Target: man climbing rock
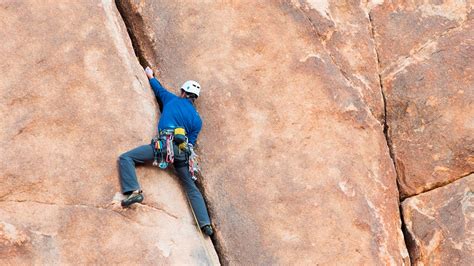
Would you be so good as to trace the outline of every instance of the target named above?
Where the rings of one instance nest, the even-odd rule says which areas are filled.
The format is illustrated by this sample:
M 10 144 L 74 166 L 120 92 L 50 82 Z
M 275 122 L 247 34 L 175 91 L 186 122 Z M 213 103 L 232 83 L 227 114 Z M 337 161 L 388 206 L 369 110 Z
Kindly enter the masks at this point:
M 173 164 L 176 172 L 181 180 L 191 204 L 201 229 L 205 234 L 211 236 L 213 232 L 206 206 L 201 193 L 194 182 L 194 171 L 193 162 L 196 155 L 193 149 L 202 126 L 202 122 L 200 117 L 194 106 L 194 101 L 199 97 L 200 91 L 200 85 L 195 81 L 189 80 L 182 85 L 179 96 L 167 91 L 155 77 L 152 71 L 148 66 L 145 71 L 157 100 L 161 102 L 163 109 L 158 125 L 158 135 L 153 139 L 151 144 L 140 146 L 121 155 L 119 159 L 120 180 L 123 194 L 128 197 L 121 202 L 122 207 L 127 207 L 132 204 L 142 202 L 144 198 L 136 176 L 135 167 L 136 162 L 140 164 L 153 162 L 153 165 L 159 165 L 160 168 L 165 169 L 169 163 Z

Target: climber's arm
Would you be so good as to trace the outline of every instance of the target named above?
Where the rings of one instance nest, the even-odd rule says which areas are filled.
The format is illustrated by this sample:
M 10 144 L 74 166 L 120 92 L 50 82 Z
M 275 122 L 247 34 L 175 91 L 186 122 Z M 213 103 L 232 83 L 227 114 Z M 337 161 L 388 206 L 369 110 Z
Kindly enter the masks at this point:
M 159 81 L 154 77 L 153 72 L 148 66 L 145 70 L 146 73 L 153 91 L 157 99 L 160 99 L 165 106 L 167 102 L 169 102 L 172 98 L 177 97 L 177 96 L 165 89 Z

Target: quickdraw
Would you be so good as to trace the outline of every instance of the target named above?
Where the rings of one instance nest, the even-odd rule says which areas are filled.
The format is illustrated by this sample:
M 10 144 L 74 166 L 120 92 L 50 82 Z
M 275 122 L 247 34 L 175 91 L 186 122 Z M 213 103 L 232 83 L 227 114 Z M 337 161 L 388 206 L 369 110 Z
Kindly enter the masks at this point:
M 153 145 L 154 157 L 153 166 L 157 166 L 158 164 L 158 156 L 161 152 L 161 143 L 159 139 L 155 138 L 152 141 Z
M 166 147 L 167 151 L 166 156 L 166 162 L 169 163 L 173 163 L 174 161 L 174 152 L 173 139 L 173 135 L 171 134 L 166 136 Z
M 189 161 L 189 171 L 191 175 L 191 178 L 196 181 L 197 179 L 196 175 L 195 177 L 194 164 L 194 158 L 190 158 Z
M 163 144 L 159 137 L 155 137 L 153 140 L 154 153 L 154 157 L 153 166 L 158 166 L 162 169 L 163 169 L 167 168 L 168 164 L 165 160 L 163 152 Z

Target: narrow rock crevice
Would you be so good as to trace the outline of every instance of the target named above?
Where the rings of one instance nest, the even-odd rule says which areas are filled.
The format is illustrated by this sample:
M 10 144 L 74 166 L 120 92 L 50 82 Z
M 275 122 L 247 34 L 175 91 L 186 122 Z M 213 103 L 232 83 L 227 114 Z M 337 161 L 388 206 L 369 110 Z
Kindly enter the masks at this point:
M 372 39 L 374 40 L 374 46 L 378 67 L 379 84 L 384 106 L 383 125 L 383 130 L 389 150 L 389 153 L 395 168 L 397 179 L 397 185 L 400 196 L 400 202 L 408 198 L 448 185 L 465 176 L 472 174 L 474 172 L 471 172 L 453 180 L 444 181 L 432 184 L 430 188 L 425 189 L 418 193 L 409 196 L 403 193 L 400 184 L 400 180 L 404 180 L 403 165 L 399 165 L 397 162 L 389 130 L 387 105 L 388 103 L 383 84 L 383 80 L 382 76 L 386 78 L 394 75 L 412 64 L 407 62 L 416 58 L 419 53 L 423 53 L 424 50 L 432 44 L 437 42 L 442 38 L 450 33 L 462 30 L 464 26 L 470 19 L 463 20 L 460 25 L 449 28 L 434 38 L 429 40 L 415 48 L 410 53 L 410 55 L 401 57 L 391 64 L 382 70 L 378 52 L 375 42 L 375 32 L 371 15 L 369 11 L 368 16 L 370 22 L 369 25 L 372 35 Z M 442 50 L 435 50 L 429 54 L 439 53 Z M 394 69 L 394 66 L 402 66 L 402 68 Z M 388 71 L 390 73 L 384 73 Z
M 122 19 L 126 27 L 136 56 L 141 66 L 145 68 L 148 66 L 158 69 L 159 56 L 154 52 L 153 45 L 146 33 L 143 18 L 140 14 L 133 11 L 131 4 L 127 1 L 116 0 L 115 3 Z M 220 263 L 223 265 L 229 264 L 224 259 L 226 254 L 222 245 L 217 237 L 216 238 L 216 231 L 213 236 L 210 238 L 212 242 Z M 201 192 L 208 208 L 208 211 L 211 217 L 215 217 L 215 212 L 211 204 L 207 199 L 207 194 L 204 188 L 200 182 L 196 183 Z M 162 103 L 159 101 L 160 111 L 162 111 Z M 214 230 L 219 229 L 213 224 Z M 204 177 L 199 176 L 199 180 Z
M 216 232 L 211 236 L 211 240 L 218 256 L 219 262 L 222 265 L 229 265 L 230 261 L 228 260 L 226 255 L 227 253 L 217 236 Z M 200 181 L 204 179 L 201 172 L 197 175 L 198 180 L 197 178 L 196 184 L 199 189 L 203 195 L 204 200 L 206 203 L 210 217 L 216 217 L 215 207 L 214 209 L 212 202 L 208 201 L 207 198 L 208 193 L 205 187 L 202 183 L 203 182 Z M 214 222 L 213 224 L 213 228 L 217 228 Z
M 410 231 L 408 227 L 405 222 L 403 212 L 402 204 L 400 202 L 399 206 L 400 218 L 401 218 L 402 226 L 401 228 L 403 235 L 405 243 L 409 255 L 411 266 L 415 262 L 416 254 L 418 254 L 418 247 L 416 243 L 416 241 L 413 235 Z
M 148 59 L 154 60 L 156 57 L 152 44 L 146 36 L 145 28 L 144 23 L 142 16 L 138 13 L 134 12 L 129 1 L 116 0 L 115 3 L 120 15 L 126 26 L 127 31 L 132 43 L 133 49 L 138 60 L 140 64 L 144 67 L 148 66 L 155 67 L 156 63 L 149 60 Z
M 410 198 L 426 193 L 436 189 L 441 188 L 459 180 L 470 175 L 474 174 L 474 171 L 471 171 L 471 172 L 464 174 L 452 180 L 444 181 L 446 182 L 441 182 L 437 183 L 428 189 L 422 191 L 418 193 L 408 196 L 403 197 L 402 200 L 403 201 Z
M 413 242 L 411 237 L 407 229 L 404 218 L 401 204 L 401 200 L 399 178 L 399 171 L 397 167 L 393 146 L 390 136 L 388 121 L 387 98 L 385 93 L 381 71 L 381 64 L 379 54 L 377 48 L 377 44 L 375 38 L 375 31 L 371 14 L 369 11 L 368 13 L 369 26 L 373 42 L 375 55 L 376 57 L 378 73 L 380 90 L 383 103 L 383 131 L 391 160 L 395 171 L 397 188 L 399 196 L 398 200 L 400 220 L 401 222 L 401 229 L 403 234 L 404 242 L 409 254 L 411 254 L 410 250 L 413 246 Z M 414 259 L 410 256 L 410 263 Z

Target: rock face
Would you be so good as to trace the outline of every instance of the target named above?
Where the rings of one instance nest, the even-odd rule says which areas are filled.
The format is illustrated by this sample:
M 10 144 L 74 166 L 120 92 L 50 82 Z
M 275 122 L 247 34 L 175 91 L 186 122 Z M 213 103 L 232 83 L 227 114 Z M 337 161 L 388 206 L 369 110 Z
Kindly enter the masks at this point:
M 2 42 L 0 49 L 0 148 L 0 264 L 122 264 L 139 262 L 145 264 L 209 264 L 208 249 L 213 260 L 217 259 L 209 238 L 203 243 L 197 230 L 178 182 L 172 175 L 149 168 L 138 170 L 146 197 L 144 204 L 133 209 L 125 210 L 115 206 L 118 199 L 112 200 L 119 188 L 116 160 L 120 154 L 140 144 L 148 143 L 154 132 L 157 108 L 146 78 L 134 55 L 126 30 L 113 2 L 109 1 L 59 1 L 49 2 L 27 1 L 1 1 L 0 6 L 0 38 Z
M 446 186 L 409 198 L 402 203 L 403 213 L 409 234 L 412 239 L 411 256 L 415 265 L 471 265 L 474 260 L 474 219 L 473 215 L 474 211 L 474 175 L 470 175 L 454 182 Z
M 344 1 L 329 1 L 325 3 L 318 1 L 292 1 L 294 7 L 300 10 L 313 28 L 314 33 L 321 43 L 332 62 L 339 67 L 343 76 L 350 85 L 360 94 L 361 98 L 368 106 L 373 114 L 379 121 L 383 121 L 384 111 L 384 107 L 383 100 L 380 88 L 379 71 L 374 41 L 372 37 L 372 30 L 369 17 L 367 11 L 368 7 L 363 3 Z
M 252 1 L 172 2 L 167 1 L 120 1 L 132 32 L 136 32 L 137 44 L 144 53 L 144 61 L 148 61 L 161 71 L 159 77 L 168 89 L 175 91 L 186 79 L 197 79 L 203 87 L 202 97 L 198 101 L 198 108 L 204 121 L 199 147 L 203 170 L 202 182 L 217 230 L 216 237 L 223 262 L 231 264 L 407 264 L 408 256 L 400 228 L 395 174 L 379 119 L 383 108 L 374 65 L 364 67 L 365 61 L 376 64 L 368 16 L 358 4 L 330 5 L 326 11 L 302 2 Z M 354 30 L 337 30 L 355 22 Z M 343 11 L 352 9 L 356 10 L 349 14 Z
M 474 51 L 474 28 L 472 2 L 468 1 L 432 1 L 432 3 L 414 4 L 403 1 L 391 1 L 375 7 L 371 11 L 382 74 L 383 86 L 386 94 L 387 110 L 387 121 L 398 173 L 402 197 L 414 195 L 450 182 L 474 171 L 474 105 L 472 101 L 474 97 L 474 77 L 473 73 Z
M 317 1 L 309 0 L 265 1 L 157 1 L 131 0 L 117 1 L 121 16 L 112 0 L 96 0 L 43 2 L 29 0 L 0 2 L 0 130 L 0 264 L 110 264 L 219 265 L 216 251 L 209 238 L 201 238 L 177 179 L 171 173 L 144 166 L 137 171 L 145 193 L 145 202 L 127 210 L 121 209 L 116 159 L 121 153 L 149 141 L 154 134 L 158 108 L 140 64 L 153 66 L 165 87 L 175 92 L 186 79 L 198 80 L 204 89 L 196 105 L 205 123 L 197 145 L 203 170 L 200 180 L 216 230 L 214 241 L 223 264 L 238 265 L 400 265 L 411 264 L 401 229 L 399 199 L 401 195 L 408 248 L 414 265 L 468 265 L 473 260 L 474 110 L 473 102 L 474 14 L 471 1 Z M 127 24 L 133 47 L 123 21 Z

